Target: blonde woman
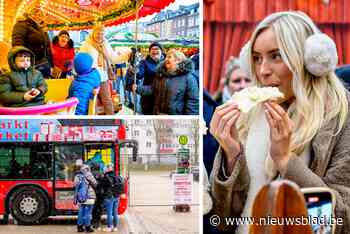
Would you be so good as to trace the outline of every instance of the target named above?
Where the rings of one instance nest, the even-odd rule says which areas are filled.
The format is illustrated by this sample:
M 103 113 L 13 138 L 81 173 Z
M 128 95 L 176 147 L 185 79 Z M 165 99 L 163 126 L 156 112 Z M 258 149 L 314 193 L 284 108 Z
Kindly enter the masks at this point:
M 164 114 L 171 115 L 197 115 L 199 112 L 199 91 L 198 84 L 195 78 L 192 74 L 192 61 L 181 52 L 172 48 L 166 55 L 164 62 L 160 63 L 156 73 L 156 77 L 154 80 L 152 85 L 145 85 L 137 87 L 137 85 L 133 85 L 133 90 L 135 90 L 142 95 L 154 95 L 155 103 L 153 109 L 153 114 L 158 115 Z
M 100 75 L 101 79 L 101 83 L 100 87 L 99 96 L 104 108 L 104 113 L 107 115 L 114 115 L 114 108 L 108 82 L 109 77 L 108 70 L 111 66 L 111 64 L 119 63 L 119 59 L 122 55 L 120 53 L 114 52 L 104 37 L 104 26 L 101 24 L 96 24 L 92 31 L 90 36 L 82 45 L 79 52 L 85 52 L 89 54 L 93 57 L 93 63 L 92 67 L 97 69 Z
M 216 156 L 211 177 L 214 213 L 220 215 L 223 221 L 225 217 L 250 216 L 253 202 L 256 194 L 263 185 L 280 177 L 293 181 L 301 187 L 328 187 L 334 190 L 336 197 L 335 216 L 343 219 L 343 225 L 336 226 L 336 233 L 350 233 L 349 223 L 350 189 L 350 119 L 348 113 L 349 99 L 345 89 L 334 73 L 337 58 L 335 45 L 331 39 L 321 33 L 309 17 L 299 12 L 281 12 L 270 15 L 259 24 L 252 35 L 248 49 L 248 62 L 253 81 L 258 86 L 275 86 L 284 94 L 284 98 L 274 102 L 266 102 L 256 107 L 246 115 L 242 114 L 235 103 L 227 103 L 217 108 L 210 125 L 210 131 L 220 144 L 220 148 Z M 242 225 L 237 227 L 221 225 L 221 229 L 234 230 L 238 233 L 248 233 L 248 225 Z

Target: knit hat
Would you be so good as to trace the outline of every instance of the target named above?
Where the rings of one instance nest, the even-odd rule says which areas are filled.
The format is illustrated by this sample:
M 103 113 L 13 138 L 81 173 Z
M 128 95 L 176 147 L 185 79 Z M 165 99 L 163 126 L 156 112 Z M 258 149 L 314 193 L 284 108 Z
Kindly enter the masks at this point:
M 88 73 L 91 69 L 93 62 L 93 58 L 87 53 L 86 53 L 81 52 L 77 54 L 74 59 L 74 68 L 77 74 L 79 75 Z
M 163 53 L 163 48 L 160 43 L 156 42 L 152 42 L 154 43 L 151 43 L 149 47 L 149 51 L 150 51 L 152 47 L 156 47 L 160 48 L 160 49 Z
M 63 35 L 67 35 L 69 37 L 71 36 L 69 35 L 68 31 L 65 30 L 61 30 L 58 35 L 59 36 Z

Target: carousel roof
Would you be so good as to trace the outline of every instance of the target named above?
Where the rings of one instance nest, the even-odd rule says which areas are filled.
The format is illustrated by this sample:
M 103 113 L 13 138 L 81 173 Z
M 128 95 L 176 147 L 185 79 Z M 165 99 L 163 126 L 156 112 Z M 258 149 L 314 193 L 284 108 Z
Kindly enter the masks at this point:
M 6 9 L 4 20 L 5 38 L 9 38 L 14 24 L 17 18 L 22 16 L 25 12 L 29 12 L 33 9 L 41 9 L 43 14 L 41 16 L 47 25 L 49 30 L 60 30 L 64 29 L 69 30 L 80 30 L 90 28 L 97 22 L 101 22 L 106 26 L 111 26 L 127 22 L 135 19 L 137 15 L 140 18 L 160 11 L 176 0 L 5 0 L 4 8 Z

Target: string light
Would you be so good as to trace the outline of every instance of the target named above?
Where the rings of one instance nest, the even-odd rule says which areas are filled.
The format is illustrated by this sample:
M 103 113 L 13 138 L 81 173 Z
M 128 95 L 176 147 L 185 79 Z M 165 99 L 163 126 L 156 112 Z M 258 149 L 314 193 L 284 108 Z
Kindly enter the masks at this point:
M 0 0 L 0 41 L 3 41 L 4 39 L 4 21 L 5 23 L 4 16 L 4 8 L 5 0 Z

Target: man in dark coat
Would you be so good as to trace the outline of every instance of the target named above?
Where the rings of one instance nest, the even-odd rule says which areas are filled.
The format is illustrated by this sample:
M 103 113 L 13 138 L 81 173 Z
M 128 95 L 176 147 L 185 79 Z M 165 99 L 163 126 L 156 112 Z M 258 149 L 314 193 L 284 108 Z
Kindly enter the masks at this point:
M 152 85 L 156 75 L 157 67 L 160 62 L 164 60 L 163 49 L 159 43 L 155 42 L 149 46 L 149 54 L 145 59 L 140 62 L 137 68 L 137 72 L 136 76 L 137 80 L 137 85 L 139 86 L 146 85 L 144 86 Z M 147 115 L 153 115 L 154 99 L 153 95 L 141 95 L 141 104 L 142 114 Z M 132 71 L 127 74 L 127 89 L 131 91 L 131 86 L 134 82 L 133 81 L 134 76 Z
M 23 46 L 29 49 L 34 53 L 35 57 L 35 68 L 41 72 L 45 78 L 50 77 L 51 73 L 52 62 L 52 58 L 49 38 L 47 33 L 43 29 L 44 21 L 42 20 L 43 14 L 39 9 L 33 8 L 29 13 L 25 13 L 23 17 L 19 18 L 14 27 L 12 33 L 12 46 Z
M 0 103 L 5 106 L 12 107 L 23 107 L 40 105 L 44 104 L 44 95 L 47 91 L 47 85 L 41 73 L 35 69 L 33 67 L 31 64 L 34 59 L 34 54 L 28 49 L 24 47 L 20 46 L 16 46 L 11 49 L 8 55 L 8 61 L 11 71 L 4 74 L 0 76 Z

